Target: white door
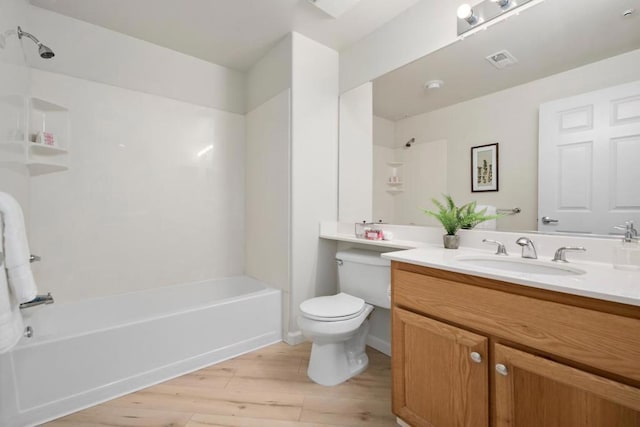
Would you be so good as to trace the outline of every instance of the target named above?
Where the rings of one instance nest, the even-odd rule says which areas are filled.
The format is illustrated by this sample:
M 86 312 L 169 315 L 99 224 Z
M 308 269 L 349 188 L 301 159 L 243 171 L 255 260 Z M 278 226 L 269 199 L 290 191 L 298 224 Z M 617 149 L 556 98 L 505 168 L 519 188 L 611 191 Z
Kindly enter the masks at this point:
M 617 233 L 612 227 L 633 219 L 640 229 L 640 81 L 546 103 L 540 106 L 538 202 L 538 230 L 546 232 L 565 232 L 606 234 Z

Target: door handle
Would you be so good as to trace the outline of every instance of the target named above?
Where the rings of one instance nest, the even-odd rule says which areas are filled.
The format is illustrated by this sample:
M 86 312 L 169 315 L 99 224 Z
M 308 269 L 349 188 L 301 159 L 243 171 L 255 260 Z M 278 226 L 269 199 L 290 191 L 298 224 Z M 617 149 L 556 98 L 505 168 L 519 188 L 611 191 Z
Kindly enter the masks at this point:
M 541 220 L 543 224 L 547 225 L 550 224 L 555 224 L 559 222 L 559 220 L 550 218 L 551 217 L 545 216 L 541 218 Z

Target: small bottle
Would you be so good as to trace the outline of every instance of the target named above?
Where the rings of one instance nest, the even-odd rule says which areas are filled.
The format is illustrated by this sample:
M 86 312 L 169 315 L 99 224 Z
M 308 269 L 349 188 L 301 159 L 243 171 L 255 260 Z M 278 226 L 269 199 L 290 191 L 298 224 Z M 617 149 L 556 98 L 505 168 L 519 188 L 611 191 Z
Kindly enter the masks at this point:
M 614 268 L 624 270 L 636 270 L 640 271 L 640 243 L 637 231 L 634 227 L 633 221 L 627 221 L 624 226 L 617 226 L 613 228 L 625 230 L 625 235 L 620 245 L 614 248 L 614 260 L 613 262 Z

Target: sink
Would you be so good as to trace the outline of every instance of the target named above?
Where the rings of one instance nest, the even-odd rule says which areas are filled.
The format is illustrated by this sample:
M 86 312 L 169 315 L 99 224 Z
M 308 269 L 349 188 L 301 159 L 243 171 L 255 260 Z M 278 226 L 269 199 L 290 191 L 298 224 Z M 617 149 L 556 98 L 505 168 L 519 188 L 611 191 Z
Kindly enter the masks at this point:
M 519 258 L 513 258 L 494 256 L 459 256 L 454 259 L 462 264 L 471 266 L 518 273 L 550 275 L 581 275 L 586 273 L 585 271 L 565 264 L 557 264 L 549 262 Z

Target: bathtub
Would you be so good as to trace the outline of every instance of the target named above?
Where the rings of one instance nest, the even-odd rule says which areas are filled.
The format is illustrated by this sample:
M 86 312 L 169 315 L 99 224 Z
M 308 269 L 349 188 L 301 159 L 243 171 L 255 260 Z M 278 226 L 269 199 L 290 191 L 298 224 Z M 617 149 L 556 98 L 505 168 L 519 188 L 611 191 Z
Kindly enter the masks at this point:
M 174 286 L 71 303 L 35 307 L 23 310 L 26 325 L 31 326 L 34 332 L 31 338 L 23 338 L 13 350 L 0 356 L 0 426 L 19 426 L 34 425 L 198 369 L 281 340 L 281 291 L 268 288 L 259 282 L 247 277 L 235 277 L 225 279 Z

